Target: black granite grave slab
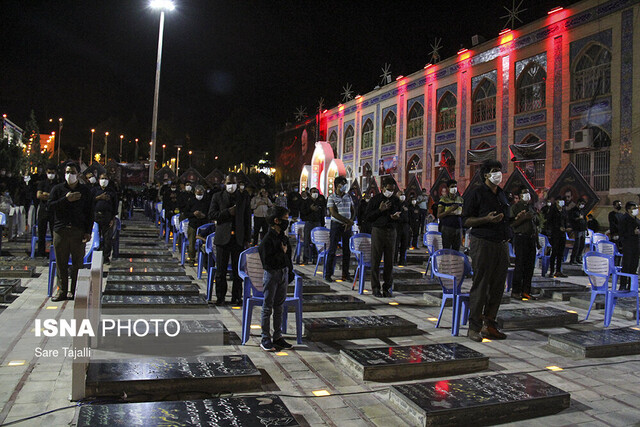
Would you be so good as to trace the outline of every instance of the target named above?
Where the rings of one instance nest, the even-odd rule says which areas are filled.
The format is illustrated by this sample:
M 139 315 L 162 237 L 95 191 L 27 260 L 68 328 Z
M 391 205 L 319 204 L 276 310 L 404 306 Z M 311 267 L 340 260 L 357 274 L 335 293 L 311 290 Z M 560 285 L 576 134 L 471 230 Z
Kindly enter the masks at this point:
M 549 336 L 549 346 L 559 349 L 574 356 L 586 358 L 607 357 L 611 357 L 635 354 L 640 354 L 640 330 L 628 328 L 619 328 L 615 329 L 608 329 L 589 331 L 574 331 L 563 334 Z
M 506 330 L 531 329 L 561 327 L 565 325 L 578 323 L 578 317 L 577 313 L 571 313 L 567 311 L 551 307 L 531 307 L 522 309 L 508 310 L 500 310 L 498 313 L 497 322 L 499 327 Z
M 569 295 L 581 292 L 584 292 L 588 288 L 585 286 L 567 282 L 559 281 L 549 281 L 547 282 L 538 282 L 532 283 L 531 290 L 533 295 L 539 295 L 551 298 L 555 292 L 565 293 L 565 292 Z
M 13 286 L 1 285 L 0 286 L 0 302 L 7 302 L 9 297 L 11 296 L 13 288 Z
M 159 239 L 159 235 L 158 231 L 151 231 L 147 232 L 137 231 L 123 231 L 121 235 L 121 237 L 141 238 L 148 239 Z
M 165 283 L 143 284 L 122 284 L 107 283 L 107 284 L 102 294 L 109 295 L 172 295 L 195 296 L 199 295 L 199 287 L 194 284 Z
M 333 293 L 334 291 L 332 290 L 330 285 L 325 282 L 313 280 L 309 280 L 303 279 L 303 294 L 318 294 Z M 294 292 L 295 286 L 294 281 L 287 287 L 287 292 L 291 294 Z
M 418 334 L 421 332 L 417 329 L 417 325 L 407 320 L 395 315 L 386 315 L 382 316 L 360 316 L 317 318 L 311 318 L 303 319 L 304 329 L 304 333 L 309 341 L 324 341 L 358 339 L 371 338 L 382 338 L 392 336 L 401 336 Z
M 354 310 L 367 309 L 365 301 L 351 295 L 334 295 L 312 294 L 310 295 L 303 295 L 303 312 L 310 312 L 333 311 Z M 293 311 L 293 307 L 290 307 L 290 311 Z
M 208 304 L 203 297 L 199 296 L 161 295 L 103 295 L 102 300 L 102 309 L 110 314 L 130 314 L 142 310 L 146 313 L 151 311 L 161 313 L 168 313 L 183 310 L 208 309 Z
M 118 267 L 109 269 L 109 276 L 118 275 L 152 276 L 183 276 L 186 274 L 185 267 L 175 266 L 175 261 L 173 261 L 174 267 L 157 267 L 153 266 L 149 267 Z
M 428 382 L 392 386 L 389 399 L 420 426 L 469 425 L 491 425 L 533 418 L 557 413 L 570 406 L 570 394 L 555 387 L 528 374 L 516 373 Z
M 619 298 L 614 308 L 613 314 L 617 317 L 623 318 L 629 320 L 636 320 L 636 301 L 635 297 L 633 298 Z
M 162 268 L 170 267 L 168 268 L 175 268 L 178 264 L 178 260 L 174 258 L 144 258 L 120 257 L 112 260 L 111 264 L 111 268 L 128 268 L 135 267 L 143 268 L 147 267 Z
M 2 265 L 0 268 L 0 278 L 24 278 L 33 277 L 36 271 L 36 267 L 32 265 Z
M 425 249 L 425 253 L 407 253 L 406 257 L 407 263 L 407 265 L 420 265 L 427 261 L 429 257 Z
M 40 258 L 31 258 L 30 256 L 22 255 L 9 255 L 0 257 L 0 266 L 31 265 L 39 266 L 41 265 L 48 264 L 48 259 Z
M 424 277 L 425 278 L 409 279 L 402 279 L 396 280 L 394 275 L 393 289 L 394 291 L 403 292 L 419 292 L 431 290 L 438 290 L 442 289 L 440 283 L 436 280 Z
M 169 250 L 158 250 L 136 249 L 121 249 L 119 255 L 120 258 L 171 258 L 172 254 Z
M 442 303 L 442 291 L 428 291 L 423 293 L 423 301 L 427 303 L 427 305 L 436 307 L 435 306 L 439 307 Z M 503 294 L 501 304 L 508 304 L 511 302 L 511 298 L 509 294 Z M 445 307 L 452 307 L 452 300 L 450 299 L 445 302 Z M 442 287 L 439 288 L 442 289 Z
M 91 362 L 88 368 L 86 382 L 87 395 L 99 397 L 112 396 L 121 396 L 125 393 L 133 398 L 139 394 L 144 394 L 147 400 L 161 400 L 165 396 L 183 392 L 205 391 L 213 393 L 249 391 L 259 389 L 261 384 L 261 374 L 247 355 L 232 355 L 230 356 L 202 356 L 195 358 L 152 358 L 115 361 Z
M 189 276 L 171 276 L 159 275 L 155 276 L 143 275 L 118 275 L 109 273 L 107 279 L 107 283 L 120 284 L 151 284 L 155 283 L 159 284 L 163 283 L 182 284 L 190 284 L 194 280 Z
M 591 296 L 591 292 L 585 292 L 570 296 L 569 303 L 570 306 L 587 310 L 589 307 Z M 603 310 L 605 305 L 605 300 L 603 295 L 597 295 L 591 310 Z
M 463 345 L 455 343 L 447 343 L 443 344 L 421 345 L 395 347 L 341 349 L 341 361 L 347 370 L 363 380 L 385 381 L 414 380 L 412 379 L 464 374 L 488 369 L 489 363 L 488 357 Z
M 177 426 L 186 427 L 214 426 L 218 427 L 293 426 L 299 425 L 291 413 L 278 396 L 272 395 L 266 395 L 258 397 L 226 397 L 217 399 L 117 404 L 87 405 L 81 407 L 79 411 L 77 427 L 126 427 L 134 425 L 140 427 Z

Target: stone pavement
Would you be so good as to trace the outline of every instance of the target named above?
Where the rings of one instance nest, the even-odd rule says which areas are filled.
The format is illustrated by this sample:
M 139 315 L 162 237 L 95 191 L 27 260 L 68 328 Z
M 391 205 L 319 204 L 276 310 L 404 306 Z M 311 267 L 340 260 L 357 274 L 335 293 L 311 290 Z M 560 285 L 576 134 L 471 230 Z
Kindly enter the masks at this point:
M 305 313 L 305 317 L 396 315 L 417 324 L 419 331 L 417 335 L 377 339 L 358 339 L 329 342 L 309 342 L 283 353 L 265 353 L 259 347 L 259 331 L 254 331 L 247 345 L 241 346 L 237 337 L 224 347 L 212 347 L 211 355 L 246 353 L 263 374 L 263 393 L 279 394 L 300 425 L 359 426 L 394 426 L 413 425 L 412 419 L 389 402 L 390 385 L 410 383 L 415 381 L 376 382 L 360 380 L 340 365 L 340 349 L 372 347 L 421 345 L 439 343 L 460 343 L 489 357 L 489 370 L 478 373 L 429 379 L 429 381 L 502 373 L 528 373 L 571 394 L 571 407 L 555 415 L 521 421 L 516 425 L 609 425 L 616 426 L 637 424 L 640 420 L 640 355 L 634 355 L 594 359 L 581 359 L 564 354 L 548 346 L 548 335 L 576 331 L 603 329 L 603 310 L 593 310 L 588 321 L 583 321 L 587 310 L 570 306 L 568 302 L 546 299 L 535 301 L 514 301 L 502 306 L 502 310 L 535 307 L 549 307 L 577 312 L 580 323 L 563 327 L 510 331 L 507 340 L 478 343 L 466 339 L 466 325 L 461 330 L 461 337 L 451 337 L 451 308 L 446 308 L 439 329 L 434 327 L 439 308 L 424 300 L 421 292 L 412 294 L 398 292 L 393 299 L 374 298 L 370 293 L 358 297 L 368 303 L 363 310 Z M 61 355 L 54 357 L 36 353 L 36 349 L 53 350 L 71 346 L 71 337 L 37 337 L 33 322 L 37 318 L 71 319 L 73 302 L 54 303 L 46 298 L 47 269 L 41 261 L 37 268 L 38 277 L 21 279 L 25 289 L 14 301 L 0 305 L 0 424 L 74 404 L 70 402 L 72 358 Z M 21 426 L 59 426 L 74 425 L 78 410 L 70 408 L 20 423 Z M 217 317 L 233 334 L 241 335 L 241 310 L 228 306 L 220 309 Z M 347 283 L 335 283 L 330 286 L 340 295 L 357 295 Z M 635 326 L 635 322 L 614 316 L 611 328 Z M 584 276 L 571 276 L 564 281 L 585 285 L 589 282 Z M 27 246 L 26 242 L 4 244 L 5 250 Z M 289 315 L 289 333 L 295 332 L 294 315 Z M 309 276 L 313 274 L 312 266 L 300 266 L 300 270 Z M 312 391 L 326 390 L 330 396 L 314 397 Z M 253 314 L 253 324 L 259 323 L 259 309 Z M 196 278 L 195 270 L 189 266 L 186 273 Z M 195 281 L 204 293 L 205 280 Z M 416 265 L 403 268 L 418 270 L 424 268 Z M 548 370 L 551 365 L 563 370 Z

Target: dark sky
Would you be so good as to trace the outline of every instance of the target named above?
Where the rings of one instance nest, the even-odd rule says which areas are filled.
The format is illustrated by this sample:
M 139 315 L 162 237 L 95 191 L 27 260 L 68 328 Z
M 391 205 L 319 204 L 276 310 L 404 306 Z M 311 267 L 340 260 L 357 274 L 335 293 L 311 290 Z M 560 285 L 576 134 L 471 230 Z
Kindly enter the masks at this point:
M 452 56 L 461 45 L 471 48 L 471 35 L 479 34 L 491 39 L 504 27 L 504 5 L 511 7 L 511 0 L 457 1 L 296 1 L 176 0 L 177 10 L 166 15 L 160 98 L 160 120 L 172 120 L 182 134 L 189 134 L 194 147 L 205 146 L 231 112 L 266 130 L 255 138 L 258 143 L 273 143 L 276 132 L 288 121 L 293 121 L 296 108 L 302 105 L 312 112 L 321 96 L 325 98 L 327 107 L 337 106 L 344 85 L 351 82 L 355 93 L 367 93 L 378 83 L 382 65 L 388 61 L 393 77 L 413 73 L 428 63 L 430 46 L 435 36 L 443 39 L 442 59 Z M 150 134 L 159 13 L 149 9 L 145 0 L 1 0 L 0 4 L 2 44 L 0 67 L 0 110 L 22 127 L 31 109 L 35 110 L 43 133 L 54 130 L 48 123 L 48 117 L 64 117 L 63 145 L 88 145 L 90 129 L 108 121 L 126 123 L 135 115 L 141 124 L 141 135 L 126 136 L 149 140 Z M 524 0 L 521 7 L 529 9 L 520 15 L 525 24 L 543 16 L 554 6 L 567 6 L 571 0 Z M 116 135 L 126 129 L 110 129 Z

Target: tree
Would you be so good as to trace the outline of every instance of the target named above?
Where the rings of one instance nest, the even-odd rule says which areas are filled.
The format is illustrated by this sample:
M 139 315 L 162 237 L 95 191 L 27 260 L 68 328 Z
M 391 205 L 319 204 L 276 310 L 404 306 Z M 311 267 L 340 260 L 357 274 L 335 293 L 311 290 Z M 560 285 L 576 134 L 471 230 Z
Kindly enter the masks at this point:
M 29 154 L 26 159 L 26 164 L 31 168 L 37 168 L 40 170 L 45 167 L 50 157 L 50 152 L 41 153 L 40 138 L 40 133 L 38 123 L 36 119 L 34 110 L 32 109 L 30 113 L 30 116 L 25 125 L 23 136 L 23 144 L 26 146 L 32 145 Z

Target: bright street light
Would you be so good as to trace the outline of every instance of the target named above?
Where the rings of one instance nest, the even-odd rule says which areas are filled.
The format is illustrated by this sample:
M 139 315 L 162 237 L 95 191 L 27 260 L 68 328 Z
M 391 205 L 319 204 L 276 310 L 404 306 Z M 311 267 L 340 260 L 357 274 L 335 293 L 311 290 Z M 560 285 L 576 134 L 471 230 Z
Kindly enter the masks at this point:
M 154 177 L 155 153 L 157 142 L 157 125 L 158 105 L 160 78 L 162 51 L 163 34 L 164 26 L 164 14 L 165 10 L 171 11 L 176 8 L 172 0 L 152 0 L 149 4 L 152 9 L 161 10 L 159 29 L 158 46 L 156 66 L 156 74 L 154 94 L 154 100 L 152 122 L 152 138 L 150 146 L 149 165 L 149 183 L 153 183 Z
M 93 145 L 95 129 L 91 129 L 91 145 L 90 149 L 91 153 L 90 158 L 90 163 L 94 162 L 93 161 L 94 156 L 93 153 Z

